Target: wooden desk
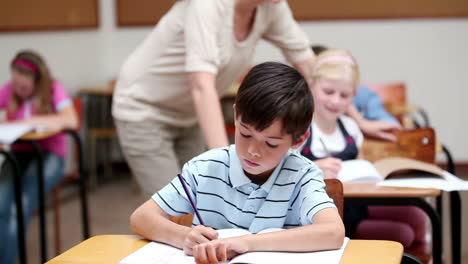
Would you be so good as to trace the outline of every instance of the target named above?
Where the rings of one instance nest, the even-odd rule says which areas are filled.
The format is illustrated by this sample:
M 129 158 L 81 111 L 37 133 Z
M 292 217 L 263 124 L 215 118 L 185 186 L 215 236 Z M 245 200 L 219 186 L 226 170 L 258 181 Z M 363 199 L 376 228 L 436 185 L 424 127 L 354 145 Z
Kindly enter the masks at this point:
M 49 261 L 47 264 L 74 264 L 117 263 L 125 257 L 145 245 L 149 241 L 140 238 L 134 235 L 102 235 L 96 236 L 82 242 L 69 250 Z M 403 254 L 403 248 L 401 244 L 396 242 L 390 241 L 364 240 L 350 240 L 346 248 L 340 264 L 351 264 L 355 263 L 364 264 L 372 264 L 376 263 L 385 264 L 399 264 Z
M 114 89 L 114 87 L 113 86 L 109 84 L 110 85 L 94 86 L 86 87 L 80 88 L 79 94 L 80 93 L 84 94 L 101 95 L 112 96 Z
M 395 197 L 410 197 L 415 198 L 436 197 L 441 195 L 441 191 L 437 189 L 410 188 L 399 187 L 395 187 L 377 186 L 376 183 L 368 182 L 362 182 L 360 183 L 343 183 L 344 193 L 344 197 L 348 198 L 357 197 L 369 197 L 373 198 L 382 197 L 386 198 Z
M 434 264 L 442 264 L 442 233 L 440 216 L 435 209 L 424 200 L 424 198 L 433 197 L 439 197 L 442 191 L 435 189 L 409 188 L 377 186 L 376 183 L 343 183 L 344 193 L 345 205 L 412 205 L 421 208 L 428 216 L 430 220 L 432 229 L 432 252 Z
M 53 136 L 61 132 L 62 131 L 54 130 L 46 130 L 48 131 L 34 132 L 30 132 L 21 136 L 20 140 L 23 141 L 35 141 L 45 139 L 49 137 Z

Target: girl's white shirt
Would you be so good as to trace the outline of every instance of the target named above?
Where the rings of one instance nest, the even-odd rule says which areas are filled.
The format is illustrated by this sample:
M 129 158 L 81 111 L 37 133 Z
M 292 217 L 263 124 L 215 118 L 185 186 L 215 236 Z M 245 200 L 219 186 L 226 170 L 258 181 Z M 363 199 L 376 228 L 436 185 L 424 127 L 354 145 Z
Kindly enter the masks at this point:
M 337 123 L 337 125 L 335 130 L 330 134 L 323 133 L 319 127 L 312 121 L 312 136 L 311 134 L 312 139 L 310 148 L 312 153 L 317 157 L 327 157 L 330 151 L 332 153 L 342 151 L 346 146 L 346 140 Z M 363 142 L 363 135 L 356 121 L 348 116 L 343 115 L 338 118 L 342 121 L 345 128 L 349 135 L 353 137 L 355 142 L 358 149 L 360 148 Z M 298 150 L 299 152 L 304 148 L 306 143 L 304 143 Z M 321 139 L 323 142 L 322 144 Z

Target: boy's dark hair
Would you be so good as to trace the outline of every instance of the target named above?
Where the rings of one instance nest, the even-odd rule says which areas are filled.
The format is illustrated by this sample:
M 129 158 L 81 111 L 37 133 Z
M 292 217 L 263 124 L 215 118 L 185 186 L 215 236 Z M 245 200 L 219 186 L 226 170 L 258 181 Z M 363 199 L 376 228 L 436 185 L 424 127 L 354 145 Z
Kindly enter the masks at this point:
M 274 120 L 279 119 L 282 121 L 283 131 L 293 136 L 293 142 L 306 132 L 311 122 L 314 109 L 313 97 L 306 81 L 298 71 L 287 65 L 275 62 L 266 62 L 253 67 L 248 73 L 240 85 L 235 101 L 237 114 L 241 116 L 242 122 L 252 126 L 258 131 L 262 131 L 271 125 Z

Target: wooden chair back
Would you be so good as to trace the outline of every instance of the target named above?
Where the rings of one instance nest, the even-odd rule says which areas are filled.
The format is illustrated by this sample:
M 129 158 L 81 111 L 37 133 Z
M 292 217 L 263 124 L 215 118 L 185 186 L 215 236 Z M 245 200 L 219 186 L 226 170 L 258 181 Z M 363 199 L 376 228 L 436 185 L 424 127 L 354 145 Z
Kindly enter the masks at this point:
M 82 101 L 80 97 L 72 97 L 72 101 L 78 120 L 78 126 L 76 129 L 77 132 L 80 131 L 82 124 L 82 120 L 83 120 L 82 116 L 83 112 Z
M 416 128 L 418 129 L 405 130 L 394 132 L 397 138 L 396 142 L 372 139 L 365 138 L 360 150 L 361 157 L 372 162 L 382 158 L 393 157 L 401 157 L 410 158 L 430 163 L 435 163 L 436 143 L 436 138 L 434 130 L 431 128 Z
M 342 219 L 343 219 L 344 198 L 343 197 L 343 186 L 341 182 L 337 179 L 325 179 L 326 189 L 327 193 L 333 200 L 337 208 Z M 188 215 L 178 216 L 169 216 L 169 219 L 173 222 L 182 225 L 186 226 L 190 226 L 192 225 L 193 215 L 191 214 L 186 214 Z
M 378 94 L 384 104 L 405 105 L 407 104 L 406 87 L 405 83 L 401 82 L 394 83 L 390 83 L 370 84 L 365 86 Z
M 395 132 L 397 138 L 397 142 L 393 142 L 371 139 L 365 139 L 360 151 L 362 158 L 369 160 L 372 162 L 382 158 L 393 157 L 403 157 L 410 158 L 430 163 L 435 163 L 436 143 L 435 131 L 431 128 L 418 128 L 416 129 L 406 130 Z M 408 252 L 416 256 L 425 263 L 428 263 L 431 257 L 431 243 L 423 242 L 418 242 L 405 249 L 405 252 Z
M 398 119 L 398 121 L 406 127 L 405 124 L 408 120 L 405 120 L 405 115 L 409 113 L 406 94 L 406 87 L 405 83 L 401 82 L 396 82 L 394 83 L 388 83 L 372 84 L 366 85 L 369 89 L 377 93 L 382 101 L 384 106 L 387 111 Z
M 343 185 L 341 181 L 337 179 L 325 179 L 326 189 L 328 196 L 333 199 L 334 202 L 342 219 L 344 219 L 344 211 L 343 213 L 344 204 Z

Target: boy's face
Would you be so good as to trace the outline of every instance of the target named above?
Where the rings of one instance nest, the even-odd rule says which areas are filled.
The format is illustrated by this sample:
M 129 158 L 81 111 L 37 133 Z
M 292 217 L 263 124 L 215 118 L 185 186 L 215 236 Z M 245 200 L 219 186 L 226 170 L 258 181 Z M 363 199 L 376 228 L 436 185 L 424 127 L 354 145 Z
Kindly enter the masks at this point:
M 297 147 L 303 142 L 302 137 L 294 145 L 292 140 L 292 135 L 283 133 L 282 121 L 276 120 L 267 128 L 262 131 L 258 131 L 253 127 L 241 121 L 241 117 L 236 114 L 235 125 L 236 125 L 235 136 L 235 140 L 236 150 L 242 166 L 247 176 L 253 180 L 255 178 L 264 179 L 270 176 L 270 175 L 282 159 L 287 151 L 292 147 Z
M 335 120 L 345 112 L 351 103 L 354 95 L 354 89 L 352 83 L 348 81 L 323 78 L 319 78 L 312 86 L 312 91 L 314 96 L 315 106 L 314 114 L 320 117 L 325 120 L 337 121 Z

